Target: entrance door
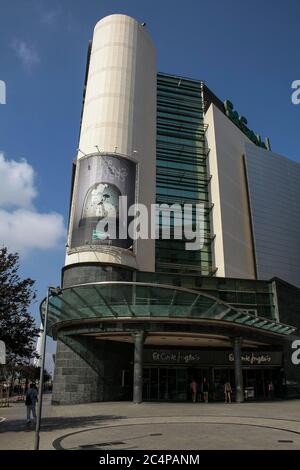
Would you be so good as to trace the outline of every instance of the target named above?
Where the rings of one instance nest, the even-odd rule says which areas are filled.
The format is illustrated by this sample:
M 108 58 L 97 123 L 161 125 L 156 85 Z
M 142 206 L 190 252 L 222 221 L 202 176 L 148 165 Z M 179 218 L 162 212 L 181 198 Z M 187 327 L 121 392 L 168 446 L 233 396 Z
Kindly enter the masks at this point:
M 228 382 L 230 383 L 233 391 L 234 393 L 235 383 L 234 374 L 234 370 L 233 369 L 225 368 L 216 368 L 214 369 L 213 370 L 213 399 L 216 401 L 224 401 L 224 385 L 227 381 Z M 233 398 L 234 394 L 233 392 L 232 397 Z
M 158 400 L 158 368 L 144 368 L 143 371 L 143 400 L 156 401 Z
M 187 373 L 185 368 L 170 368 L 164 367 L 158 368 L 151 367 L 143 369 L 143 400 L 156 401 L 187 401 Z
M 270 397 L 268 391 L 268 385 L 272 380 L 274 387 L 274 397 L 279 397 L 281 393 L 280 384 L 280 376 L 279 369 L 267 369 L 245 368 L 243 370 L 243 383 L 245 400 L 264 400 Z M 233 402 L 235 398 L 235 383 L 234 368 L 215 368 L 213 371 L 213 384 L 214 400 L 219 401 L 224 400 L 224 383 L 228 381 L 231 385 L 233 391 L 232 396 Z
M 209 369 L 207 368 L 188 368 L 187 371 L 188 389 L 187 393 L 187 397 L 188 401 L 192 401 L 192 392 L 190 388 L 190 385 L 193 380 L 195 380 L 198 386 L 197 401 L 203 401 L 202 385 L 203 383 L 204 377 L 207 381 L 209 386 L 209 400 L 211 400 L 213 395 L 212 390 L 213 386 L 211 382 L 210 377 Z
M 163 367 L 158 369 L 158 375 L 159 379 L 158 388 L 159 388 L 158 399 L 161 401 L 187 401 L 187 376 L 185 368 L 165 368 Z
M 254 399 L 263 400 L 281 396 L 280 371 L 279 369 L 246 369 L 243 371 L 244 385 L 245 391 L 249 388 L 254 390 Z M 270 394 L 268 386 L 272 381 L 274 389 L 274 393 Z

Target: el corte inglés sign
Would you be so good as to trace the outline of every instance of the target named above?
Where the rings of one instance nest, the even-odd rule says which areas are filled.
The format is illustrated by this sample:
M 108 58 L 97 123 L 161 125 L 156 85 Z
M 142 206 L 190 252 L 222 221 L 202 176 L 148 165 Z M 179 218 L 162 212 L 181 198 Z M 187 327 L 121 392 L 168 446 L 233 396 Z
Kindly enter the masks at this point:
M 164 350 L 144 349 L 144 363 L 155 364 L 169 364 L 192 365 L 234 365 L 234 354 L 229 351 L 218 351 L 196 350 Z M 278 351 L 273 351 L 269 352 L 263 351 L 242 351 L 242 364 L 246 366 L 281 366 L 282 360 L 282 353 Z

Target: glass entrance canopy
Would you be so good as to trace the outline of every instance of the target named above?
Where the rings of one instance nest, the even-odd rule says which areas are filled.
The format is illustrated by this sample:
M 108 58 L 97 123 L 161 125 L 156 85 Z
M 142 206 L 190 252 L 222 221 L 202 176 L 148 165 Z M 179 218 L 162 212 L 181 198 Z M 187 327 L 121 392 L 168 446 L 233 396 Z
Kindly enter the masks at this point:
M 283 335 L 289 335 L 295 331 L 294 327 L 280 323 L 274 320 L 257 316 L 233 307 L 210 295 L 197 291 L 174 286 L 148 283 L 120 282 L 116 281 L 84 284 L 61 289 L 58 294 L 50 294 L 48 309 L 48 323 L 47 330 L 49 334 L 55 336 L 57 328 L 64 322 L 92 319 L 99 320 L 147 319 L 174 320 L 178 319 L 195 320 L 206 320 L 230 323 L 236 326 L 243 326 L 257 329 L 261 331 Z M 44 316 L 46 305 L 46 299 L 41 303 L 41 315 Z

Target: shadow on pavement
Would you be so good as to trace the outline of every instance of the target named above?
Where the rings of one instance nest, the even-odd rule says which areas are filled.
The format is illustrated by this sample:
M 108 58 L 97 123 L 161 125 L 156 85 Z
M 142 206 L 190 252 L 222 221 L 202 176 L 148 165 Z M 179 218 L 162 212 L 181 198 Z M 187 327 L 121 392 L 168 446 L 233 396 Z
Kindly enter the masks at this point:
M 71 428 L 75 428 L 88 427 L 101 424 L 106 421 L 109 421 L 119 419 L 126 419 L 128 416 L 104 415 L 97 415 L 93 416 L 71 417 L 60 417 L 42 418 L 41 427 L 41 432 L 45 432 L 55 430 Z M 10 420 L 8 419 L 0 424 L 0 433 L 11 432 L 31 432 L 35 430 L 35 423 L 26 424 L 26 419 L 14 419 Z

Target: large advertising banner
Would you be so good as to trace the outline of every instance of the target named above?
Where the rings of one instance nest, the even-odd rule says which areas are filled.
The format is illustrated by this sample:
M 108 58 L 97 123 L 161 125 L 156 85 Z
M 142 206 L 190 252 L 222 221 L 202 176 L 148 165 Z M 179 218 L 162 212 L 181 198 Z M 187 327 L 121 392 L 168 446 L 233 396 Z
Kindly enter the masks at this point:
M 130 219 L 127 215 L 129 207 L 135 203 L 136 167 L 136 163 L 118 156 L 109 154 L 105 155 L 93 155 L 79 160 L 77 171 L 77 185 L 74 203 L 74 208 L 70 246 L 72 248 L 87 245 L 101 245 L 116 246 L 128 249 L 132 246 L 132 241 L 128 236 L 128 226 Z M 103 230 L 104 221 L 108 222 Z M 124 236 L 119 237 L 120 231 Z

